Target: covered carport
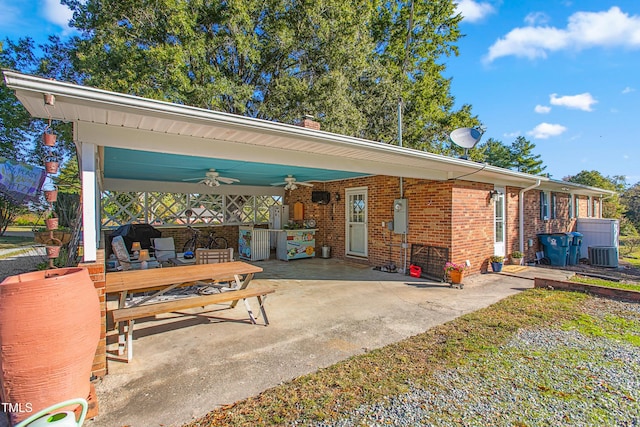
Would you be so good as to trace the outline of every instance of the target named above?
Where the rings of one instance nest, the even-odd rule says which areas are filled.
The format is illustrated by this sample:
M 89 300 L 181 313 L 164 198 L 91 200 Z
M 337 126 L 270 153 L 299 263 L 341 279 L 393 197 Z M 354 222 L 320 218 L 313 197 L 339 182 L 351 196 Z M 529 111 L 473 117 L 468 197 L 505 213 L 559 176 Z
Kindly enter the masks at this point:
M 84 262 L 96 261 L 97 249 L 101 247 L 100 219 L 100 193 L 104 191 L 151 191 L 223 194 L 255 194 L 285 196 L 285 189 L 270 184 L 282 181 L 288 175 L 293 175 L 297 180 L 324 183 L 373 175 L 441 181 L 472 175 L 475 182 L 527 187 L 541 178 L 461 159 L 452 158 L 388 144 L 325 132 L 296 125 L 277 123 L 122 94 L 32 76 L 4 70 L 5 84 L 10 87 L 32 116 L 71 122 L 80 163 L 82 185 Z M 236 184 L 211 187 L 196 184 L 209 169 L 214 169 L 222 175 L 239 179 Z M 53 95 L 53 104 L 44 103 L 44 94 Z M 399 198 L 403 197 L 402 178 L 396 192 Z

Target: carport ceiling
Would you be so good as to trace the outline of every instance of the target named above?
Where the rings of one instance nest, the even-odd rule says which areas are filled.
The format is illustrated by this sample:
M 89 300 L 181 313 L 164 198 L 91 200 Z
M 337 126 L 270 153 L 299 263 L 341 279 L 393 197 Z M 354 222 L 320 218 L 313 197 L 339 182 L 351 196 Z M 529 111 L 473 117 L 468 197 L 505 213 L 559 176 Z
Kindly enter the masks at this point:
M 211 167 L 221 174 L 221 176 L 240 179 L 238 185 L 255 186 L 269 186 L 274 183 L 281 182 L 288 175 L 293 175 L 297 181 L 319 181 L 323 182 L 350 178 L 365 175 L 360 173 L 314 168 L 222 159 L 172 154 L 106 147 L 104 151 L 104 177 L 108 179 L 117 179 L 174 182 L 186 182 L 197 183 Z

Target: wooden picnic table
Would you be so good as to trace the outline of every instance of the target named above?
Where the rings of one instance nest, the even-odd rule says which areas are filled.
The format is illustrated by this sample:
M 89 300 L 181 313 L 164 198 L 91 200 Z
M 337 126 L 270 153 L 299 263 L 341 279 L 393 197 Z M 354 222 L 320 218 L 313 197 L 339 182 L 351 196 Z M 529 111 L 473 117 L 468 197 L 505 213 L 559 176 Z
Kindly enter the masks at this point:
M 126 348 L 128 362 L 133 358 L 132 344 L 134 319 L 197 307 L 203 307 L 209 305 L 230 302 L 233 309 L 241 298 L 244 302 L 252 324 L 256 324 L 256 319 L 246 298 L 256 297 L 266 326 L 269 322 L 264 307 L 264 300 L 267 294 L 275 292 L 272 288 L 261 286 L 247 289 L 256 272 L 263 272 L 262 268 L 245 262 L 235 261 L 215 264 L 206 264 L 114 272 L 106 273 L 106 294 L 119 294 L 118 308 L 111 311 L 114 322 L 119 331 L 118 352 L 121 356 Z M 214 283 L 218 281 L 228 281 L 233 284 L 226 289 L 232 288 L 225 292 L 206 295 L 196 295 L 192 297 L 160 302 L 148 302 L 153 299 L 175 288 L 192 285 L 198 282 Z M 127 305 L 127 294 L 146 292 L 152 293 L 134 304 Z

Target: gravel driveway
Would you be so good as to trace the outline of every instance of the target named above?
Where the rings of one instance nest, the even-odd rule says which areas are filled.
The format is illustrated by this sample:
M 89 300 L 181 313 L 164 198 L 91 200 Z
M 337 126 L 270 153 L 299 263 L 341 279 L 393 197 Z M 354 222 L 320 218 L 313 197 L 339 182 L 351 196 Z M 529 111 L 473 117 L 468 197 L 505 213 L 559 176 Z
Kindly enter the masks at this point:
M 439 371 L 435 376 L 428 390 L 412 387 L 408 393 L 392 397 L 373 405 L 362 406 L 339 421 L 310 423 L 300 420 L 295 426 L 488 426 L 640 426 L 640 331 L 636 329 L 640 323 L 640 304 L 594 298 L 587 303 L 585 315 L 597 317 L 613 316 L 636 323 L 630 340 L 618 340 L 595 334 L 586 335 L 577 331 L 548 328 L 520 331 L 511 341 L 480 359 L 469 361 L 454 369 Z

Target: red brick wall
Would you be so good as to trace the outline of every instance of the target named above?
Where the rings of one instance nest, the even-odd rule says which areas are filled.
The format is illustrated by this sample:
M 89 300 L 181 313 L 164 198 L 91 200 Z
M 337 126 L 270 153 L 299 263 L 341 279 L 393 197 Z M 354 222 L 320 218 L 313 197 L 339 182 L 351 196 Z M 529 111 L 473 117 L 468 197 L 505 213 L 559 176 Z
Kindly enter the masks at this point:
M 87 263 L 80 263 L 78 267 L 83 267 L 88 269 L 89 273 L 97 292 L 100 304 L 101 316 L 101 328 L 100 339 L 94 359 L 92 369 L 92 375 L 98 378 L 104 377 L 107 373 L 106 354 L 106 305 L 105 286 L 106 286 L 104 249 L 97 249 L 97 258 L 95 262 Z
M 489 193 L 493 188 L 492 184 L 477 183 L 465 181 L 455 181 L 452 190 L 452 215 L 451 224 L 452 242 L 450 256 L 452 262 L 463 263 L 468 260 L 471 264 L 469 273 L 477 273 L 486 269 L 488 257 L 494 253 L 494 204 L 489 197 Z

